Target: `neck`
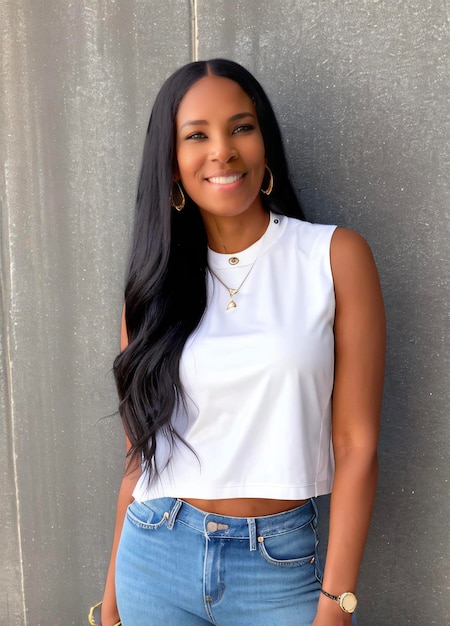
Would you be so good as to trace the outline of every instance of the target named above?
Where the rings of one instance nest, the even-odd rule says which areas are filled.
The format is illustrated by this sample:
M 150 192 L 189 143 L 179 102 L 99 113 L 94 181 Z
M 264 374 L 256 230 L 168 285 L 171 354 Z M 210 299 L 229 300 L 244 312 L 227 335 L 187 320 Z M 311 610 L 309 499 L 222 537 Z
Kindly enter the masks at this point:
M 209 247 L 216 252 L 228 254 L 234 254 L 246 249 L 257 241 L 262 237 L 268 226 L 269 220 L 269 215 L 262 207 L 254 211 L 248 211 L 240 215 L 231 217 L 227 216 L 215 216 L 210 214 L 202 215 L 207 235 Z

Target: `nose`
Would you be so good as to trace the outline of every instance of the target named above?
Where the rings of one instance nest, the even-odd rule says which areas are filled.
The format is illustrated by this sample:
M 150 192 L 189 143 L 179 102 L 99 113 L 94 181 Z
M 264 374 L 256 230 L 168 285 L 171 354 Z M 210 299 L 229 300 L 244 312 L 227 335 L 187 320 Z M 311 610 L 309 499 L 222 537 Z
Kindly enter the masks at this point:
M 233 144 L 232 138 L 228 136 L 220 136 L 215 139 L 211 151 L 211 156 L 212 160 L 217 161 L 221 163 L 227 163 L 237 157 L 237 150 Z

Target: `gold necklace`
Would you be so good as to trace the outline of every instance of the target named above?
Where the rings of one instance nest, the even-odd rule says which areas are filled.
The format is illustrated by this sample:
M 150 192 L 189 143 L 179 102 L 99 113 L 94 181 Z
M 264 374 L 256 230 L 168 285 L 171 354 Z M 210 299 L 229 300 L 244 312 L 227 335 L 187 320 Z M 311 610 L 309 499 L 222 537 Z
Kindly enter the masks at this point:
M 251 266 L 249 270 L 240 285 L 236 288 L 232 288 L 225 284 L 223 280 L 209 267 L 208 268 L 211 274 L 226 288 L 229 293 L 230 297 L 230 301 L 225 309 L 228 310 L 233 309 L 237 307 L 237 305 L 233 298 L 233 296 L 237 295 L 244 284 L 248 278 L 258 258 L 257 257 Z

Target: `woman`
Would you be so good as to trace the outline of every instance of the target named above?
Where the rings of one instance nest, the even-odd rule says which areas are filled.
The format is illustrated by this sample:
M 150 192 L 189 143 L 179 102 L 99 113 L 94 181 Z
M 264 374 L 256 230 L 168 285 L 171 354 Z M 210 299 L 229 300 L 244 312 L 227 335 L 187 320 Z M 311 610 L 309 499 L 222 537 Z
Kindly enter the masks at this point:
M 139 184 L 134 235 L 122 325 L 121 350 L 114 367 L 126 437 L 127 464 L 118 500 L 115 536 L 102 607 L 102 626 L 111 626 L 121 619 L 124 626 L 168 625 L 349 626 L 356 603 L 355 590 L 375 494 L 377 475 L 377 447 L 383 375 L 385 334 L 383 305 L 377 272 L 367 243 L 353 231 L 305 222 L 289 178 L 280 132 L 271 106 L 259 83 L 245 69 L 233 62 L 217 59 L 183 66 L 166 81 L 155 102 L 148 129 Z M 317 513 L 315 497 L 332 491 L 328 551 L 324 571 L 317 557 Z

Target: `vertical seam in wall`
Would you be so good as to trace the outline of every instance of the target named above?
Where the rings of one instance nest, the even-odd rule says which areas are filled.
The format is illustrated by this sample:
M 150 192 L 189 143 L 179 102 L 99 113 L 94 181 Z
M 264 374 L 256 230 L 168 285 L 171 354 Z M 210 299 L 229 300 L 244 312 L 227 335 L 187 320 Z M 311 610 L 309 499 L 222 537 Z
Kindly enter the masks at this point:
M 15 430 L 15 419 L 12 364 L 11 355 L 11 336 L 12 328 L 11 323 L 13 276 L 13 270 L 11 257 L 10 214 L 7 201 L 8 195 L 8 143 L 7 141 L 2 165 L 3 191 L 0 197 L 0 224 L 1 228 L 0 237 L 0 307 L 1 327 L 4 344 L 5 400 L 6 418 L 9 424 L 9 435 L 11 439 L 11 455 L 14 493 L 17 519 L 17 536 L 19 559 L 20 590 L 22 601 L 23 626 L 28 625 L 25 592 L 24 558 L 22 544 L 21 521 L 17 456 Z M 5 89 L 5 104 L 3 112 L 4 119 L 8 119 L 8 89 Z M 6 49 L 7 43 L 2 46 L 2 56 L 6 63 L 7 53 L 11 54 L 11 50 Z M 7 15 L 6 20 L 7 25 L 12 23 L 11 15 Z M 18 34 L 16 30 L 16 37 L 23 39 L 23 33 Z M 20 15 L 19 23 L 23 25 L 23 15 Z
M 11 451 L 14 491 L 17 516 L 17 536 L 19 556 L 20 580 L 23 609 L 24 626 L 27 626 L 27 617 L 25 597 L 25 590 L 21 525 L 20 505 L 18 481 L 17 458 L 15 439 L 15 427 L 11 356 L 10 325 L 12 272 L 9 240 L 9 227 L 8 212 L 6 206 L 6 195 L 0 202 L 3 216 L 0 240 L 1 248 L 0 269 L 1 273 L 0 280 L 0 310 L 2 322 L 2 333 L 4 340 L 5 356 L 4 360 L 5 382 L 6 391 L 5 406 L 10 427 Z M 5 190 L 8 183 L 5 178 Z
M 198 61 L 198 43 L 199 45 L 198 38 L 198 7 L 197 0 L 191 0 L 190 4 L 191 6 L 191 12 L 192 32 L 191 53 L 193 61 Z

